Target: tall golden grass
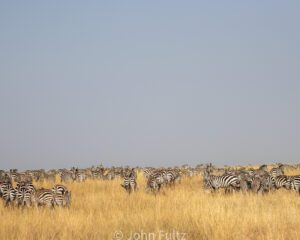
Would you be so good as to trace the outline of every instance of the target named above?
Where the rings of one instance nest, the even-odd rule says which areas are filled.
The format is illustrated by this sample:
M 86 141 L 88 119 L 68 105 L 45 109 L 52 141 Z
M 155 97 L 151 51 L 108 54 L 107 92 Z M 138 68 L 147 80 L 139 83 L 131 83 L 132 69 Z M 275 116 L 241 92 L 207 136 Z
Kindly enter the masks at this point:
M 136 233 L 134 239 L 167 239 L 162 231 L 171 233 L 178 232 L 187 234 L 183 235 L 169 235 L 170 239 L 300 239 L 300 196 L 293 192 L 282 189 L 272 193 L 263 195 L 235 193 L 226 195 L 222 192 L 214 194 L 204 192 L 202 188 L 202 177 L 185 178 L 174 188 L 165 189 L 164 192 L 155 196 L 144 191 L 145 181 L 143 175 L 139 174 L 138 179 L 139 191 L 130 195 L 125 192 L 120 185 L 122 181 L 118 179 L 111 181 L 94 181 L 90 180 L 84 183 L 71 183 L 66 185 L 72 192 L 72 203 L 70 209 L 58 208 L 53 209 L 41 208 L 30 208 L 4 207 L 4 204 L 0 204 L 0 239 L 130 239 L 131 233 Z M 42 187 L 52 187 L 52 183 L 44 183 Z M 291 172 L 288 174 L 300 174 L 300 172 Z

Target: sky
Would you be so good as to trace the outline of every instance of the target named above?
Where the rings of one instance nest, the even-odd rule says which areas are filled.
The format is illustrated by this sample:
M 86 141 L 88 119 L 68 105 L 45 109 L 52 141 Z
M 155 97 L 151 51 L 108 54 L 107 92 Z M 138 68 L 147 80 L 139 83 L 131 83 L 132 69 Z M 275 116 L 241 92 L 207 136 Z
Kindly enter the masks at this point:
M 87 167 L 101 163 L 106 166 L 172 166 L 186 164 L 192 165 L 211 162 L 216 165 L 237 165 L 275 162 L 300 163 L 300 28 L 299 1 L 173 1 L 0 1 L 0 169 L 37 169 L 42 168 Z

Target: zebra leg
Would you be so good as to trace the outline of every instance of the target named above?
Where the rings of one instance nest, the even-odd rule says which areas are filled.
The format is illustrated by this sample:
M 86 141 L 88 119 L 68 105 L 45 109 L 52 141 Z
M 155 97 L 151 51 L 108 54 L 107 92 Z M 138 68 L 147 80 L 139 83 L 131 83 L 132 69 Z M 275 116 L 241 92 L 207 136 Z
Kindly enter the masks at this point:
M 9 201 L 7 198 L 5 201 L 5 207 L 8 207 Z
M 230 192 L 230 185 L 229 187 L 225 187 L 225 194 L 231 193 Z

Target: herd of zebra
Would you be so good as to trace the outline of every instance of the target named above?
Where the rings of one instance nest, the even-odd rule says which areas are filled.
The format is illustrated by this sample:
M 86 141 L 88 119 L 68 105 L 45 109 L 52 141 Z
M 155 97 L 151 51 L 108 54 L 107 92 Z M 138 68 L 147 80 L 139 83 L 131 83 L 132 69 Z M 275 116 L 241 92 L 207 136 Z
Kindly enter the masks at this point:
M 176 168 L 172 169 L 173 168 L 165 169 L 164 169 L 147 168 L 143 170 L 144 174 L 145 177 L 147 181 L 146 184 L 146 192 L 150 191 L 156 194 L 156 193 L 160 191 L 162 186 L 174 186 L 175 182 L 180 182 L 181 177 L 180 179 L 181 174 L 180 170 Z M 138 189 L 137 182 L 137 174 L 134 168 L 132 168 L 124 172 L 124 183 L 120 185 L 129 193 L 136 191 Z
M 284 175 L 284 171 L 285 165 L 279 164 L 279 166 L 275 167 L 268 172 L 267 165 L 261 165 L 257 170 L 253 169 L 227 170 L 221 175 L 217 176 L 212 174 L 212 169 L 210 165 L 205 169 L 204 174 L 204 189 L 207 190 L 215 191 L 221 188 L 224 188 L 226 193 L 227 192 L 238 190 L 243 191 L 252 191 L 258 193 L 266 193 L 277 189 L 284 188 L 288 190 L 293 190 L 300 194 L 300 175 L 290 176 Z
M 64 185 L 58 184 L 54 185 L 52 189 L 48 189 L 42 188 L 37 189 L 31 182 L 17 182 L 15 189 L 11 181 L 2 181 L 0 184 L 0 196 L 4 201 L 6 206 L 10 205 L 13 206 L 23 207 L 37 206 L 35 207 L 41 206 L 56 207 L 54 206 L 69 207 L 71 202 L 71 192 Z
M 241 167 L 229 168 L 231 167 L 217 168 L 209 164 L 200 164 L 193 168 L 186 165 L 180 167 L 166 168 L 142 168 L 118 167 L 104 168 L 102 165 L 95 167 L 80 169 L 74 167 L 70 169 L 62 169 L 45 171 L 44 169 L 38 170 L 31 170 L 20 172 L 16 169 L 12 169 L 8 171 L 0 170 L 0 197 L 4 200 L 5 206 L 11 205 L 22 206 L 47 206 L 54 207 L 56 206 L 69 207 L 71 203 L 71 192 L 64 184 L 71 182 L 84 182 L 88 179 L 99 180 L 112 180 L 118 178 L 122 180 L 121 187 L 125 189 L 129 194 L 138 190 L 137 180 L 138 172 L 142 172 L 146 182 L 145 192 L 159 193 L 162 187 L 171 187 L 180 182 L 182 178 L 190 178 L 194 176 L 203 176 L 203 188 L 207 191 L 215 191 L 219 189 L 225 189 L 225 193 L 235 191 L 252 191 L 258 193 L 266 193 L 281 188 L 285 188 L 289 190 L 293 190 L 300 194 L 300 175 L 292 176 L 288 176 L 284 174 L 286 168 L 290 168 L 300 170 L 300 164 L 292 165 L 285 165 L 279 164 L 275 166 L 269 171 L 267 165 L 262 165 L 257 169 Z M 41 183 L 45 181 L 53 182 L 53 189 L 39 188 L 32 183 Z M 54 184 L 58 175 L 62 184 Z

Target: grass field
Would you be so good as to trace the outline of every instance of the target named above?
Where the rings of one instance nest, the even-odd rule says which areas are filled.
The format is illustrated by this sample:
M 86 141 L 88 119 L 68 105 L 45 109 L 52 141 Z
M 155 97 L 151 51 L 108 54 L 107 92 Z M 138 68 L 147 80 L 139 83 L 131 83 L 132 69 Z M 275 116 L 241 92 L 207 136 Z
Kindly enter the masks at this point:
M 122 181 L 118 179 L 111 181 L 88 181 L 84 183 L 72 183 L 67 185 L 72 192 L 72 203 L 69 209 L 26 208 L 20 209 L 10 207 L 6 208 L 0 203 L 0 239 L 125 239 L 130 239 L 131 234 L 135 233 L 132 239 L 249 239 L 300 239 L 300 196 L 291 191 L 281 190 L 265 195 L 235 193 L 226 195 L 222 192 L 214 194 L 204 192 L 202 188 L 202 177 L 195 177 L 191 179 L 185 179 L 173 189 L 168 189 L 156 196 L 144 192 L 145 179 L 140 173 L 138 179 L 139 191 L 129 196 L 120 185 Z M 54 184 L 44 183 L 43 187 L 50 187 Z M 300 174 L 300 172 L 291 172 L 287 174 Z

